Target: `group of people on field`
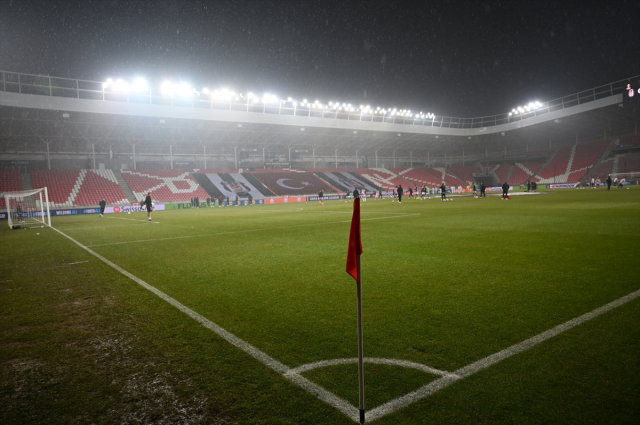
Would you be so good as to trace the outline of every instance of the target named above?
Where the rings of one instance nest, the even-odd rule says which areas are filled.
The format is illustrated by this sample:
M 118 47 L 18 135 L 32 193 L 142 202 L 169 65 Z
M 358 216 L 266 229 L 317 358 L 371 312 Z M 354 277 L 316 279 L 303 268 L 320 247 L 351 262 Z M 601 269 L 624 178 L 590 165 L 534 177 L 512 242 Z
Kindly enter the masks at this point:
M 607 186 L 607 190 L 610 190 L 612 185 L 618 189 L 622 188 L 626 182 L 626 179 L 623 178 L 619 180 L 616 176 L 613 180 L 609 174 L 605 181 Z M 602 183 L 599 177 L 592 177 L 590 181 L 586 181 L 588 186 L 594 189 L 598 189 L 602 184 Z

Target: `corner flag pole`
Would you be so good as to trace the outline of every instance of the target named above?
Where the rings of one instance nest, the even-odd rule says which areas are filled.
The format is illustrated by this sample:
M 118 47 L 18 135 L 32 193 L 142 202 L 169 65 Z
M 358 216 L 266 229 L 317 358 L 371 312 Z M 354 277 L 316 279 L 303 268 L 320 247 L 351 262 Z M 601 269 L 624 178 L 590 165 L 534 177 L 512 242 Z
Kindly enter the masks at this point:
M 353 205 L 353 213 L 350 232 L 348 251 L 346 266 L 346 271 L 356 280 L 357 286 L 357 314 L 358 336 L 358 364 L 359 386 L 359 417 L 361 425 L 365 423 L 364 386 L 363 357 L 363 336 L 362 313 L 361 268 L 361 258 L 362 251 L 360 221 L 360 197 L 355 197 Z
M 360 255 L 357 255 L 357 262 L 358 277 L 357 282 L 357 313 L 358 335 L 358 365 L 359 387 L 359 403 L 360 423 L 364 425 L 365 421 L 364 387 L 363 353 L 363 336 L 362 313 L 361 269 L 361 262 Z

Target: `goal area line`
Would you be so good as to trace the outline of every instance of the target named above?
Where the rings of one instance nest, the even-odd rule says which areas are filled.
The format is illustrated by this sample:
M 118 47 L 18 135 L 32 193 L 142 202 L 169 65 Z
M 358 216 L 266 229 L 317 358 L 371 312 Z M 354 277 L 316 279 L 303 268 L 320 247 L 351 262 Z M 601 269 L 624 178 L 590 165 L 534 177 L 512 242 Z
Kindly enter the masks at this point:
M 243 340 L 151 285 L 52 226 L 53 230 L 69 240 L 87 252 L 192 318 L 234 346 L 240 349 L 279 374 L 344 414 L 355 422 L 359 422 L 359 409 L 347 401 L 303 377 L 300 372 L 305 370 L 305 364 L 292 369 Z M 420 388 L 372 409 L 366 412 L 366 421 L 371 422 L 397 411 L 431 395 L 453 383 L 472 375 L 514 355 L 529 349 L 547 340 L 640 297 L 640 289 L 627 295 L 530 338 L 454 371 L 450 372 L 443 371 L 443 375 L 438 379 Z M 403 360 L 390 360 L 389 364 L 403 366 Z M 351 361 L 337 359 L 329 362 L 338 364 Z

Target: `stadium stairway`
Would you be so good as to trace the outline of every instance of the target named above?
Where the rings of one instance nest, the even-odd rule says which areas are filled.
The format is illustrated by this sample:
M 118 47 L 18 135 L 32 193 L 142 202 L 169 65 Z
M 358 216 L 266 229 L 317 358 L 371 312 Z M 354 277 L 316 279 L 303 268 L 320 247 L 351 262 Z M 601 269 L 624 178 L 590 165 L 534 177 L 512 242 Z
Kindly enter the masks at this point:
M 22 173 L 21 176 L 22 190 L 24 191 L 28 191 L 33 190 L 31 175 L 30 173 Z
M 140 202 L 135 197 L 133 193 L 127 184 L 122 174 L 119 170 L 114 169 L 113 172 L 118 183 L 126 197 L 129 202 L 138 204 L 136 203 Z
M 510 182 L 513 175 L 514 167 L 515 166 L 511 164 L 507 173 L 506 180 L 508 182 Z
M 590 180 L 592 171 L 597 169 L 601 163 L 609 158 L 610 153 L 619 141 L 617 138 L 612 140 L 605 150 L 602 155 L 590 169 L 589 169 L 584 177 L 585 180 Z M 615 167 L 617 170 L 617 160 L 615 163 Z

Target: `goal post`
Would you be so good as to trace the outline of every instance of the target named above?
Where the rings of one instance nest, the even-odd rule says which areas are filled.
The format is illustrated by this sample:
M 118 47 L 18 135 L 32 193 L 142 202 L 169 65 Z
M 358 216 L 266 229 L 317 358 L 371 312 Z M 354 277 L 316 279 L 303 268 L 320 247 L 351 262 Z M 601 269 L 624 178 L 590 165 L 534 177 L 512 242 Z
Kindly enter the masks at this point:
M 26 191 L 4 192 L 3 195 L 5 202 L 8 221 L 8 224 L 11 229 L 16 229 L 38 227 L 51 226 L 48 194 L 47 187 Z

